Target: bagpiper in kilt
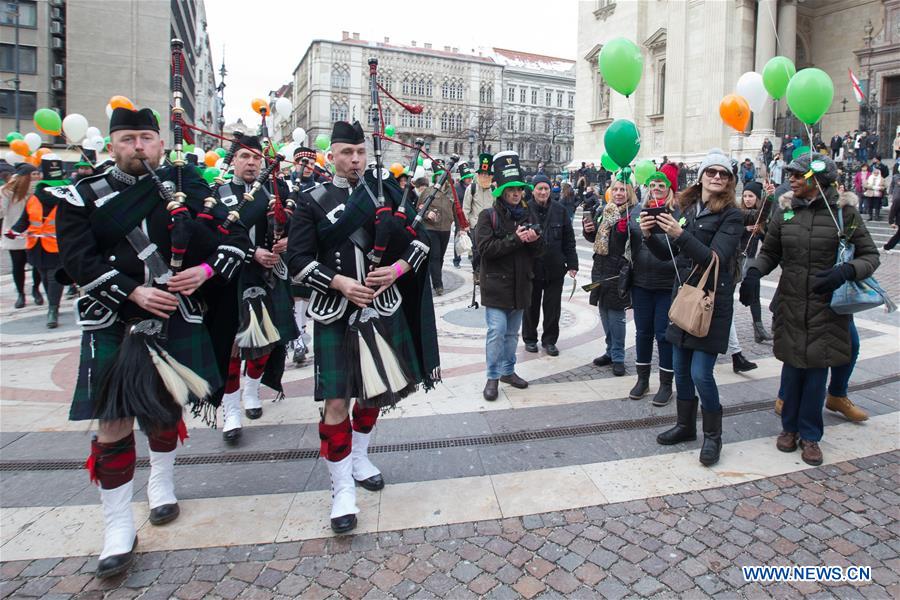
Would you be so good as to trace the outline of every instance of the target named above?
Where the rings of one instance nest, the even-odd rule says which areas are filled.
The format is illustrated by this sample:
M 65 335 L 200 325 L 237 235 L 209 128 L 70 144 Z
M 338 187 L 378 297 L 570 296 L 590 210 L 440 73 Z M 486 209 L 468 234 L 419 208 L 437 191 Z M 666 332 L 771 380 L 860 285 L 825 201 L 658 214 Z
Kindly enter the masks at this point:
M 179 516 L 173 476 L 177 442 L 188 435 L 182 418 L 182 402 L 189 405 L 193 413 L 209 421 L 216 413 L 208 392 L 221 384 L 207 330 L 203 323 L 203 284 L 211 277 L 227 279 L 233 276 L 243 254 L 222 242 L 220 233 L 192 218 L 201 212 L 209 191 L 195 168 L 167 167 L 148 174 L 147 168 L 160 163 L 164 151 L 157 118 L 150 109 L 132 110 L 117 107 L 110 118 L 110 150 L 117 164 L 103 174 L 82 179 L 75 185 L 53 189 L 60 199 L 56 223 L 62 267 L 83 293 L 75 306 L 83 332 L 78 380 L 70 411 L 70 420 L 100 420 L 87 464 L 92 480 L 99 483 L 105 518 L 105 540 L 98 564 L 97 577 L 108 577 L 128 569 L 136 539 L 131 504 L 135 462 L 134 417 L 149 438 L 151 471 L 147 489 L 151 524 L 162 525 Z M 171 211 L 161 195 L 184 194 L 181 210 L 187 210 L 190 241 L 182 257 L 182 269 L 172 276 L 168 266 L 174 246 Z M 157 277 L 161 267 L 166 276 Z M 180 180 L 180 189 L 172 182 Z
M 239 210 L 239 219 L 229 229 L 242 231 L 241 240 L 245 259 L 233 290 L 227 290 L 219 301 L 218 313 L 228 313 L 231 317 L 224 319 L 226 326 L 220 327 L 212 315 L 210 320 L 220 361 L 225 358 L 225 383 L 222 401 L 224 414 L 223 437 L 227 443 L 236 443 L 241 437 L 241 387 L 243 387 L 243 403 L 246 417 L 257 420 L 262 414 L 262 404 L 259 397 L 259 386 L 263 382 L 281 395 L 283 391 L 281 383 L 286 355 L 286 345 L 298 336 L 286 267 L 280 257 L 287 246 L 287 228 L 277 241 L 275 227 L 268 208 L 271 200 L 276 201 L 270 180 L 254 191 L 254 183 L 260 175 L 263 158 L 261 141 L 255 136 L 243 136 L 233 159 L 234 175 L 231 182 L 218 187 L 218 202 L 228 210 Z M 288 203 L 289 187 L 278 179 L 278 202 Z M 241 362 L 246 361 L 245 376 L 241 384 Z M 241 202 L 245 194 L 252 194 L 253 200 Z
M 375 196 L 376 180 L 372 170 L 360 177 L 367 163 L 364 136 L 360 123 L 336 122 L 331 137 L 335 169 L 334 180 L 304 193 L 294 214 L 286 259 L 293 281 L 313 288 L 308 312 L 314 323 L 315 400 L 324 402 L 319 430 L 322 455 L 331 475 L 333 498 L 330 524 L 336 533 L 350 532 L 356 525 L 355 482 L 371 492 L 382 489 L 385 482 L 379 470 L 367 459 L 369 438 L 383 404 L 368 397 L 358 382 L 359 366 L 349 358 L 356 331 L 376 320 L 382 337 L 411 386 L 386 400 L 390 404 L 420 385 L 429 390 L 440 377 L 434 310 L 425 264 L 428 248 L 423 229 L 397 228 L 384 255 L 384 266 L 370 271 L 376 220 Z M 384 170 L 382 180 L 388 214 L 398 211 L 402 193 L 394 178 Z M 352 420 L 349 404 L 353 397 Z

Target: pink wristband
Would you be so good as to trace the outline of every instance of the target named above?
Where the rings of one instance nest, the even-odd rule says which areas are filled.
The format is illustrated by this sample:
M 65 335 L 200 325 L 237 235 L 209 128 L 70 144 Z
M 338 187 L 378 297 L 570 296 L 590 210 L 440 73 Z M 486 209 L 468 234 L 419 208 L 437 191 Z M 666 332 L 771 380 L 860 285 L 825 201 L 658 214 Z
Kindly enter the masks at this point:
M 404 274 L 403 267 L 397 263 L 395 263 L 392 265 L 396 273 L 397 277 L 398 278 L 399 278 Z
M 213 269 L 207 264 L 209 263 L 203 263 L 199 266 L 203 267 L 204 270 L 206 274 L 207 279 L 209 279 L 213 277 L 214 273 Z

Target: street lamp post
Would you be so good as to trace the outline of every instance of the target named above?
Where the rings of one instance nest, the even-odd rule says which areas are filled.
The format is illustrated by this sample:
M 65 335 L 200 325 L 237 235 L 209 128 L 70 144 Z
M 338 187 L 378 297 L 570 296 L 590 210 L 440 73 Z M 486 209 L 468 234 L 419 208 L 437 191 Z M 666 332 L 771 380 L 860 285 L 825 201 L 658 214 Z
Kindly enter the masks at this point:
M 7 14 L 13 17 L 14 35 L 14 77 L 12 81 L 14 85 L 14 107 L 15 131 L 20 131 L 20 49 L 19 42 L 20 16 L 18 0 L 13 0 L 7 3 Z
M 869 130 L 873 110 L 874 98 L 875 93 L 873 84 L 872 61 L 872 45 L 874 28 L 870 18 L 864 27 L 864 44 L 867 51 L 867 78 L 865 104 L 864 103 L 865 113 L 861 125 L 862 129 Z
M 468 152 L 468 160 L 471 167 L 473 158 L 473 152 L 475 140 L 475 132 L 471 129 L 468 134 L 468 145 L 469 143 Z

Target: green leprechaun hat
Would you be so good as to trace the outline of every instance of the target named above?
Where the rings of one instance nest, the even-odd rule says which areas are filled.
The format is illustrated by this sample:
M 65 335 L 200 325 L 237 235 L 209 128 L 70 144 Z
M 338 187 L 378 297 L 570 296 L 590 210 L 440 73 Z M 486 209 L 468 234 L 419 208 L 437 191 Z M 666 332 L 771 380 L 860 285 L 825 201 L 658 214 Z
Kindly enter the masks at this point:
M 491 165 L 493 161 L 493 155 L 489 153 L 480 153 L 479 155 L 478 174 L 491 175 Z
M 518 153 L 512 151 L 503 151 L 493 156 L 493 180 L 497 187 L 492 191 L 492 195 L 496 198 L 500 197 L 504 189 L 511 187 L 524 187 L 531 188 L 530 184 L 526 183 L 524 179 L 524 174 L 520 166 Z

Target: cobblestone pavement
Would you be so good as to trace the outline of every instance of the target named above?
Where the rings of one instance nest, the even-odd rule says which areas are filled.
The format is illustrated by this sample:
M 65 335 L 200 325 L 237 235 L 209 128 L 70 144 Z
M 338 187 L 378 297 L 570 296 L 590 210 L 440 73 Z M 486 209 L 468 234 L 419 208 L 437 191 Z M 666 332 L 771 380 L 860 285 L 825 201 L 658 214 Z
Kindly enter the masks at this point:
M 103 582 L 92 577 L 96 560 L 84 558 L 52 559 L 2 563 L 2 596 L 61 598 L 351 598 L 609 598 L 633 597 L 670 598 L 900 598 L 900 470 L 900 450 L 735 486 L 540 515 L 292 543 L 141 553 L 127 576 Z M 792 566 L 797 565 L 870 566 L 872 580 L 868 583 L 746 583 L 740 567 L 754 565 Z

